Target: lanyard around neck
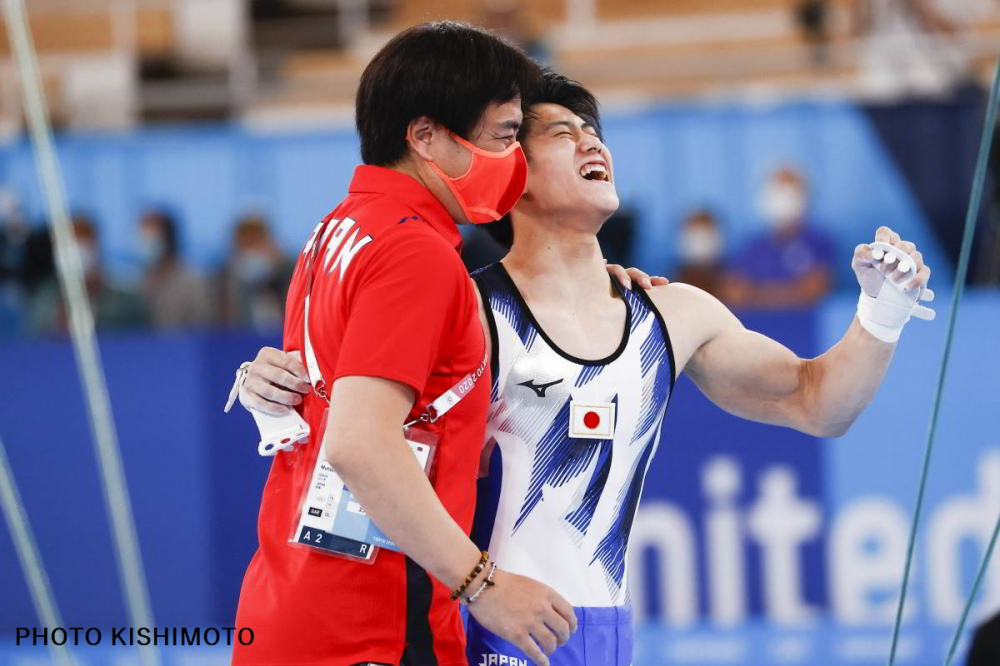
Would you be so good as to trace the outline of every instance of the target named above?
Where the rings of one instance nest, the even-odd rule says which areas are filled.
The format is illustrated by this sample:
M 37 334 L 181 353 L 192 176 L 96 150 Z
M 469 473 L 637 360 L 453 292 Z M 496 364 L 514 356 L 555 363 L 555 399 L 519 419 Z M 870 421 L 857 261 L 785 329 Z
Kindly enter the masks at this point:
M 320 369 L 310 335 L 310 299 L 316 271 L 315 262 L 323 236 L 327 227 L 334 220 L 329 220 L 320 224 L 314 233 L 313 243 L 309 250 L 305 266 L 307 280 L 303 314 L 303 350 L 308 377 L 314 391 L 320 398 L 329 404 L 329 396 L 325 380 Z M 409 426 L 421 422 L 434 423 L 470 394 L 484 375 L 489 361 L 489 349 L 484 340 L 484 356 L 478 367 L 464 376 L 453 386 L 429 404 L 421 416 L 405 425 Z

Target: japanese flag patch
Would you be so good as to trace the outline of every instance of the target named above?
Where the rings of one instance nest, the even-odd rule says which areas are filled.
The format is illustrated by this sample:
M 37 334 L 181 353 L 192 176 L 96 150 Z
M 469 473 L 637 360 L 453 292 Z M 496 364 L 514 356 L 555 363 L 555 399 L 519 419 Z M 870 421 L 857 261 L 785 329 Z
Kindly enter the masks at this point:
M 616 405 L 612 403 L 579 403 L 572 400 L 569 424 L 569 436 L 575 438 L 602 439 L 613 439 L 615 425 Z

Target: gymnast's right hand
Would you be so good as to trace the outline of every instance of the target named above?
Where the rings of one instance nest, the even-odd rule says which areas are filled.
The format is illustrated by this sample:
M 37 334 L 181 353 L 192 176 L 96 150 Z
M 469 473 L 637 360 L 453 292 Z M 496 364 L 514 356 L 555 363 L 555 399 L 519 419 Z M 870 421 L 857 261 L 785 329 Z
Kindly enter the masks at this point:
M 287 353 L 279 349 L 263 347 L 247 370 L 247 374 L 239 393 L 240 402 L 244 407 L 275 416 L 283 415 L 302 402 L 302 396 L 308 394 L 311 389 L 307 372 L 297 353 Z
M 577 627 L 577 619 L 572 606 L 553 589 L 532 579 L 499 570 L 494 575 L 495 585 L 485 590 L 483 594 L 468 607 L 471 614 L 479 624 L 497 636 L 515 645 L 539 666 L 549 666 L 547 655 L 551 655 L 557 647 L 565 644 Z

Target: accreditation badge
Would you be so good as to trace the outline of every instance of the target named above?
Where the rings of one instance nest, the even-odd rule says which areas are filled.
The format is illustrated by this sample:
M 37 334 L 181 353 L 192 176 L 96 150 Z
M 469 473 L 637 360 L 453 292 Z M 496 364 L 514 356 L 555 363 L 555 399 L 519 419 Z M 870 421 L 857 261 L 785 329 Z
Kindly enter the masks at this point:
M 398 551 L 399 547 L 381 531 L 368 515 L 363 507 L 326 459 L 321 439 L 309 484 L 304 490 L 295 530 L 290 539 L 292 544 L 311 548 L 326 554 L 345 557 L 368 563 L 373 562 L 380 547 Z M 418 462 L 426 473 L 430 472 L 434 450 L 437 444 L 437 437 L 434 433 L 408 426 L 404 431 L 404 436 Z M 327 409 L 318 436 L 326 432 Z

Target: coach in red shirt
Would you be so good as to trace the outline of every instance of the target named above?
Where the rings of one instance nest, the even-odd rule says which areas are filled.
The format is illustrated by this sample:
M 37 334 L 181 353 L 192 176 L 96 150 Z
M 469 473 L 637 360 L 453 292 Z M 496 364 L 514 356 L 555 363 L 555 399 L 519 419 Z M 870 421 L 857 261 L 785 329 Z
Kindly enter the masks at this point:
M 235 664 L 283 664 L 465 666 L 464 637 L 453 590 L 484 591 L 468 608 L 481 624 L 520 646 L 540 664 L 576 627 L 572 608 L 551 589 L 531 580 L 496 570 L 492 587 L 484 585 L 491 567 L 468 537 L 475 501 L 475 485 L 489 399 L 489 381 L 479 381 L 445 416 L 427 426 L 439 439 L 428 479 L 404 441 L 402 425 L 424 414 L 429 404 L 482 366 L 486 348 L 474 287 L 459 258 L 460 236 L 455 223 L 492 221 L 507 212 L 524 191 L 526 163 L 515 137 L 521 121 L 520 93 L 536 74 L 536 67 L 518 50 L 489 33 L 460 23 L 424 23 L 399 34 L 378 53 L 362 74 L 356 109 L 363 165 L 357 168 L 346 199 L 318 226 L 300 258 L 289 293 L 284 338 L 285 350 L 304 350 L 305 300 L 308 294 L 309 338 L 323 381 L 299 407 L 315 436 L 298 451 L 277 454 L 265 488 L 259 516 L 259 548 L 247 570 L 240 597 L 236 625 L 254 629 L 254 644 L 235 647 Z M 324 455 L 377 524 L 407 555 L 382 549 L 370 564 L 288 544 L 317 455 Z

